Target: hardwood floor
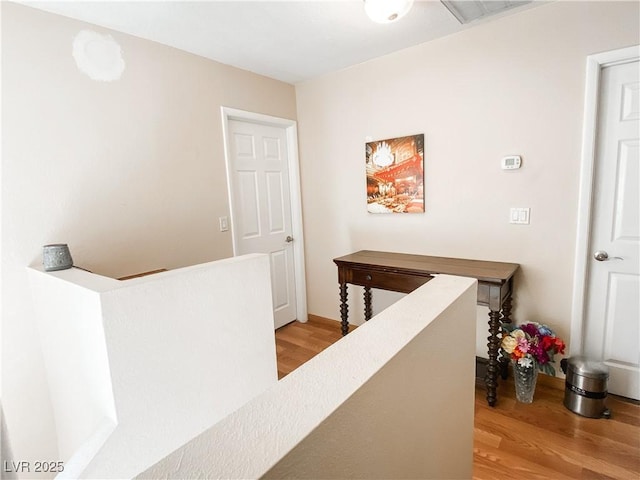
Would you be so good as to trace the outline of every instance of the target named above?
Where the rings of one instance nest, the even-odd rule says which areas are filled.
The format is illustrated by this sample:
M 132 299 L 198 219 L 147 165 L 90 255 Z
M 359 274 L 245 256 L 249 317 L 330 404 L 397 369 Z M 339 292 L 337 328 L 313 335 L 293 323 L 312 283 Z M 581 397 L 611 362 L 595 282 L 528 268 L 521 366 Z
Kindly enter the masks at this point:
M 280 379 L 338 340 L 342 337 L 339 323 L 316 316 L 310 315 L 308 323 L 293 322 L 281 328 L 276 331 L 276 349 L 278 365 L 278 378 Z M 357 327 L 350 325 L 350 331 Z
M 529 405 L 518 403 L 515 399 L 514 387 L 511 377 L 498 388 L 498 405 L 492 409 L 486 404 L 484 388 L 476 387 L 474 438 L 474 465 L 473 478 L 477 480 L 521 479 L 609 479 L 640 480 L 640 406 L 610 394 L 607 403 L 612 412 L 612 419 L 591 419 L 578 416 L 563 407 L 564 383 L 562 379 L 539 375 L 534 402 Z M 295 322 L 276 331 L 279 379 L 284 376 L 341 338 L 339 323 L 312 315 L 306 324 Z

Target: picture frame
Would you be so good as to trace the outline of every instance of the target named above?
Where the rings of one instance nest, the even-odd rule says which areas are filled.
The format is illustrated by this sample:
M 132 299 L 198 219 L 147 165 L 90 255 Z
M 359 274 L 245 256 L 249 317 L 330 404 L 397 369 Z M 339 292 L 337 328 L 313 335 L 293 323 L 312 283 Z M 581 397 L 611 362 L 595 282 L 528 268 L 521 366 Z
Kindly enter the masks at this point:
M 417 134 L 408 136 L 373 141 L 366 143 L 365 150 L 367 193 L 367 211 L 374 214 L 383 213 L 425 213 L 424 182 L 424 134 Z

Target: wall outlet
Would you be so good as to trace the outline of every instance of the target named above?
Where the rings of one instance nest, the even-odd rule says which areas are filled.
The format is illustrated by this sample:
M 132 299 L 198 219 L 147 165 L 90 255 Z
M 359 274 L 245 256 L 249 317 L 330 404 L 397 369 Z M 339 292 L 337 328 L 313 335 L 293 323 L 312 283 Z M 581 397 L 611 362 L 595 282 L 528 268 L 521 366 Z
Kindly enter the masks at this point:
M 228 221 L 228 217 L 224 216 L 220 217 L 219 218 L 219 226 L 220 232 L 224 232 L 229 230 Z
M 519 207 L 515 208 L 511 208 L 510 211 L 509 223 L 514 224 L 530 224 L 530 208 L 522 208 Z

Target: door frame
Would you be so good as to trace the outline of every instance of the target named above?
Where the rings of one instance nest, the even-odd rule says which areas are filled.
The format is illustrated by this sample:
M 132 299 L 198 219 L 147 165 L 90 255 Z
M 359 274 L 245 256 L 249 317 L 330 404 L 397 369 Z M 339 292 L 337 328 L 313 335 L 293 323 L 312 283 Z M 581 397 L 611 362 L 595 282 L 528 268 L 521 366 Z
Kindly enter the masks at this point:
M 591 247 L 590 242 L 592 230 L 592 212 L 593 206 L 595 177 L 597 129 L 599 116 L 598 105 L 600 97 L 600 81 L 602 68 L 632 62 L 640 59 L 640 45 L 629 47 L 601 53 L 588 56 L 586 64 L 586 78 L 581 166 L 577 226 L 576 247 L 572 306 L 570 355 L 578 355 L 582 353 L 584 342 L 584 319 L 586 311 L 586 298 Z
M 299 165 L 297 135 L 297 122 L 293 120 L 282 118 L 221 106 L 228 199 L 230 211 L 230 229 L 232 233 L 233 251 L 234 257 L 238 253 L 238 239 L 236 235 L 235 222 L 235 208 L 232 196 L 231 160 L 230 156 L 229 121 L 234 120 L 284 128 L 286 133 L 292 227 L 292 235 L 294 239 L 292 243 L 294 263 L 296 306 L 296 319 L 303 323 L 307 321 L 306 285 L 304 243 L 302 212 L 301 185 Z

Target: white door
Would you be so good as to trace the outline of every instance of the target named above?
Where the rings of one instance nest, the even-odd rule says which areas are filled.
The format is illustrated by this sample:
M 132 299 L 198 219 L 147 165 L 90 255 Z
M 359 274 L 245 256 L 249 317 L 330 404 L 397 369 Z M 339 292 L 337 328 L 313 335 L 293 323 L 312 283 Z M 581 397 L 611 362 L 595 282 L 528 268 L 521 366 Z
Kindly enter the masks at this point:
M 296 299 L 292 220 L 286 131 L 283 127 L 230 119 L 228 125 L 230 195 L 232 199 L 232 225 L 237 255 L 252 253 L 264 253 L 269 255 L 271 264 L 272 295 L 274 310 L 274 327 L 278 328 L 296 319 Z
M 595 155 L 595 173 L 593 187 L 592 226 L 590 242 L 583 347 L 585 355 L 604 362 L 610 369 L 608 392 L 640 400 L 640 157 L 640 63 L 635 61 L 603 67 L 601 72 Z

